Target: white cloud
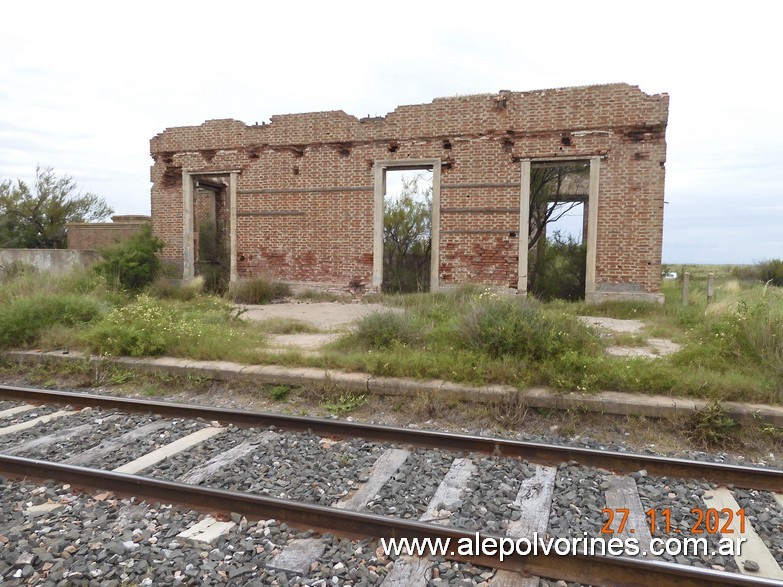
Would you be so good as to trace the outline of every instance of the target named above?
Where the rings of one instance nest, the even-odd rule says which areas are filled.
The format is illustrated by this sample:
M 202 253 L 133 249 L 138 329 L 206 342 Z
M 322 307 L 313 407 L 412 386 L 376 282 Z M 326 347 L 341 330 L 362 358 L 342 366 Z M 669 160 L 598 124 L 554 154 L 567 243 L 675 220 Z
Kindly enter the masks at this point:
M 752 260 L 767 241 L 771 255 L 783 256 L 772 241 L 781 223 L 776 207 L 782 196 L 783 120 L 779 113 L 782 78 L 776 74 L 781 9 L 774 3 L 749 2 L 740 9 L 697 3 L 658 1 L 654 10 L 625 2 L 604 2 L 596 5 L 568 0 L 556 3 L 496 2 L 461 11 L 452 3 L 399 1 L 393 6 L 362 2 L 329 3 L 301 1 L 296 4 L 193 1 L 117 3 L 46 1 L 4 5 L 4 32 L 0 39 L 0 177 L 31 176 L 38 162 L 75 176 L 84 189 L 104 194 L 119 213 L 149 212 L 149 139 L 167 127 L 231 117 L 251 123 L 282 113 L 339 109 L 358 116 L 383 115 L 402 104 L 428 102 L 438 96 L 626 81 L 651 93 L 665 91 L 672 97 L 668 131 L 667 206 L 664 256 L 697 254 L 717 263 L 726 255 L 722 218 L 743 218 L 750 228 L 731 247 L 731 256 Z M 690 226 L 680 222 L 680 214 L 698 214 Z M 748 214 L 750 201 L 758 214 Z

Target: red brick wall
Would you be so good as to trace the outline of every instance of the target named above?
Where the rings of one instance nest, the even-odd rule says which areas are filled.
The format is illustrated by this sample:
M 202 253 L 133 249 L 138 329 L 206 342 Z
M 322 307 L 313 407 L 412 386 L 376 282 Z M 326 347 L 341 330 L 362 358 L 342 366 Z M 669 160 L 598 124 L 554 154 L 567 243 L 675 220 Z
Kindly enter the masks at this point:
M 115 216 L 112 223 L 67 223 L 67 248 L 75 250 L 99 250 L 115 243 L 127 240 L 142 229 L 150 221 L 149 217 L 141 216 Z
M 199 126 L 171 128 L 151 139 L 153 232 L 167 242 L 166 257 L 182 262 L 182 170 L 194 172 L 239 170 L 238 221 L 238 266 L 241 276 L 266 273 L 283 280 L 345 285 L 354 277 L 370 283 L 373 263 L 373 162 L 381 160 L 436 159 L 442 160 L 440 284 L 476 283 L 515 287 L 517 279 L 520 159 L 601 156 L 596 263 L 597 288 L 658 293 L 661 257 L 667 94 L 648 96 L 632 85 L 609 85 L 435 99 L 431 104 L 402 106 L 383 118 L 359 119 L 340 111 L 273 116 L 270 124 L 250 126 L 235 120 L 211 120 Z M 515 184 L 501 187 L 454 187 L 480 183 Z M 331 191 L 306 191 L 322 187 Z M 479 208 L 485 212 L 464 211 Z

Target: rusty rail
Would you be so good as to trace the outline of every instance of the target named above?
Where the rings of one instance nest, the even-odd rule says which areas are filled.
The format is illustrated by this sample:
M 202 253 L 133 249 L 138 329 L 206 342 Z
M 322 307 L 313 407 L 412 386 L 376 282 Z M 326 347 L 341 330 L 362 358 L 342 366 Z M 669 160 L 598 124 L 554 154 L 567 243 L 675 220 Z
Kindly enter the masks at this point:
M 59 391 L 0 385 L 0 399 L 42 403 L 113 409 L 131 412 L 153 413 L 168 417 L 199 418 L 209 421 L 215 420 L 242 426 L 265 427 L 273 426 L 283 430 L 315 433 L 321 436 L 350 438 L 359 437 L 373 441 L 521 458 L 533 463 L 555 466 L 572 461 L 581 464 L 623 473 L 645 470 L 651 475 L 668 477 L 701 479 L 723 485 L 778 492 L 783 492 L 783 470 L 705 462 L 674 458 L 520 441 L 498 438 L 367 424 L 331 419 L 302 417 L 241 410 Z
M 296 526 L 330 532 L 340 536 L 372 538 L 412 538 L 436 540 L 450 539 L 452 545 L 492 538 L 498 541 L 503 537 L 497 535 L 473 533 L 454 528 L 401 519 L 356 512 L 168 481 L 18 457 L 0 455 L 0 474 L 13 478 L 49 479 L 79 487 L 106 490 L 122 495 L 131 495 L 157 502 L 168 501 L 203 511 L 237 513 L 252 519 L 279 519 Z M 470 556 L 449 553 L 446 558 L 471 562 L 471 564 L 588 584 L 653 587 L 664 585 L 695 587 L 732 585 L 737 586 L 781 586 L 780 582 L 741 575 L 647 560 L 595 555 L 559 556 L 552 551 L 548 554 L 529 555 L 511 554 L 500 561 L 498 557 L 484 555 Z

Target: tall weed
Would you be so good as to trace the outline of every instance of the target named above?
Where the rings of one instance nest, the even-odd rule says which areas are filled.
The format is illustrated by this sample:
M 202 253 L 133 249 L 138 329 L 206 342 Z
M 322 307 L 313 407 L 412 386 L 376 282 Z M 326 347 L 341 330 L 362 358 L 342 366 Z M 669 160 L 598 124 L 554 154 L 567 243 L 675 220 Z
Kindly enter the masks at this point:
M 287 297 L 291 295 L 291 289 L 289 285 L 284 283 L 278 282 L 265 277 L 258 277 L 237 283 L 230 288 L 229 294 L 232 300 L 238 303 L 251 304 L 267 304 L 273 301 Z
M 590 353 L 598 348 L 598 340 L 591 330 L 572 315 L 562 312 L 546 311 L 533 300 L 481 294 L 468 308 L 461 318 L 460 332 L 463 343 L 466 347 L 486 354 L 493 358 L 511 356 L 539 361 L 564 354 L 569 351 Z
M 231 314 L 230 304 L 217 298 L 200 298 L 185 305 L 157 300 L 145 295 L 140 295 L 135 302 L 113 310 L 98 324 L 93 327 L 86 337 L 91 349 L 101 354 L 116 355 L 128 355 L 137 357 L 160 355 L 165 353 L 196 358 L 215 358 L 221 354 L 214 349 L 222 347 L 222 353 L 230 351 L 231 347 L 241 342 L 240 333 L 227 324 Z
M 356 331 L 352 335 L 353 340 L 366 349 L 388 349 L 398 345 L 412 345 L 421 339 L 421 334 L 414 325 L 410 315 L 398 312 L 387 311 L 383 312 L 374 312 L 361 319 L 357 324 Z
M 74 294 L 55 294 L 39 293 L 29 297 L 17 298 L 0 306 L 0 348 L 6 348 L 33 343 L 44 329 L 54 326 L 73 326 L 90 322 L 100 315 L 101 310 L 99 301 L 93 298 Z

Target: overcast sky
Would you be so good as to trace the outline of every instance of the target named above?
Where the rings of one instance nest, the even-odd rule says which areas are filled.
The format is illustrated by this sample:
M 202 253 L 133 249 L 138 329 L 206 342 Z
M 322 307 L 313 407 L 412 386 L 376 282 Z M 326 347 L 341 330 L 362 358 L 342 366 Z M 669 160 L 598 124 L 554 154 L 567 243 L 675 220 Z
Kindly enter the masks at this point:
M 236 118 L 252 125 L 278 114 L 341 109 L 356 116 L 385 115 L 399 105 L 430 102 L 434 97 L 620 82 L 638 85 L 646 93 L 670 93 L 664 246 L 664 263 L 745 263 L 783 255 L 783 131 L 780 30 L 783 4 L 772 2 L 541 2 L 284 2 L 72 2 L 5 2 L 0 40 L 0 177 L 31 179 L 37 162 L 73 176 L 83 189 L 103 195 L 119 214 L 149 214 L 149 139 L 167 127 L 199 124 L 210 118 Z

